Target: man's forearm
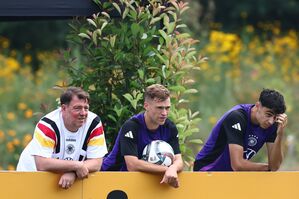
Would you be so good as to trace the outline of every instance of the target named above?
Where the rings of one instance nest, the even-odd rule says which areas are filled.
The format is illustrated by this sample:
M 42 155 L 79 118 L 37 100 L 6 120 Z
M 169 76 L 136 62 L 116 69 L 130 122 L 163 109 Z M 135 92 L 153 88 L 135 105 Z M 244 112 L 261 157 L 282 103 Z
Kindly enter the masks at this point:
M 232 169 L 235 171 L 269 171 L 269 167 L 268 164 L 264 163 L 257 163 L 249 161 L 249 160 L 244 159 L 242 160 L 238 163 L 236 164 L 232 164 Z
M 73 161 L 63 160 L 51 158 L 47 158 L 39 156 L 35 156 L 35 161 L 37 170 L 40 171 L 49 171 L 61 173 L 62 172 L 68 172 L 75 171 L 79 168 L 81 164 L 84 164 L 77 161 Z
M 104 159 L 100 158 L 95 158 L 93 159 L 88 159 L 84 161 L 84 165 L 88 168 L 89 172 L 89 173 L 99 171 L 101 167 L 102 163 L 102 160 Z
M 275 171 L 278 170 L 282 162 L 283 158 L 282 141 L 282 135 L 277 135 L 276 139 L 272 147 L 271 146 L 271 151 L 269 153 L 269 168 L 271 171 Z
M 176 155 L 175 154 L 175 159 L 173 163 L 170 167 L 175 167 L 177 171 L 177 172 L 181 172 L 182 171 L 184 166 L 183 163 L 182 159 L 180 154 Z

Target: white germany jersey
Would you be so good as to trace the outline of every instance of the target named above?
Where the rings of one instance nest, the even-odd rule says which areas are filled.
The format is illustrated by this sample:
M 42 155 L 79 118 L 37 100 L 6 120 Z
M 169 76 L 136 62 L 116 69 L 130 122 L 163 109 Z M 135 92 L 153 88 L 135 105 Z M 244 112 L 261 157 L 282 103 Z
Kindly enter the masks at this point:
M 64 125 L 60 107 L 58 109 L 44 116 L 36 125 L 33 138 L 21 154 L 17 167 L 17 171 L 36 171 L 35 161 L 33 156 L 35 155 L 50 158 L 55 158 L 65 160 L 77 160 L 82 161 L 91 158 L 102 158 L 107 153 L 107 149 L 105 140 L 103 127 L 99 117 L 95 114 L 91 112 L 88 112 L 88 116 L 85 124 L 74 133 L 67 130 Z

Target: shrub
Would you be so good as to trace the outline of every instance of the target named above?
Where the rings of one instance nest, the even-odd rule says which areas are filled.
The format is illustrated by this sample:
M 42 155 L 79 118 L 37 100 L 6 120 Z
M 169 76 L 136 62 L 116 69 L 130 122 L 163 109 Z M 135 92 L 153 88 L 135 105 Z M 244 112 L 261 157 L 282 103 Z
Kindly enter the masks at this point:
M 199 64 L 205 60 L 193 47 L 198 41 L 191 38 L 189 34 L 183 32 L 183 28 L 187 26 L 181 22 L 181 16 L 188 8 L 187 4 L 180 1 L 171 0 L 165 1 L 159 1 L 155 0 L 145 5 L 138 1 L 133 0 L 129 1 L 122 0 L 102 3 L 96 0 L 102 11 L 85 20 L 76 20 L 71 24 L 72 30 L 69 36 L 69 40 L 75 47 L 65 52 L 65 57 L 67 69 L 72 79 L 71 85 L 80 86 L 89 91 L 91 98 L 91 110 L 100 115 L 105 127 L 106 137 L 111 148 L 114 139 L 124 121 L 133 115 L 143 110 L 143 90 L 147 86 L 156 82 L 167 86 L 172 93 L 172 106 L 170 118 L 177 124 L 182 152 L 186 165 L 194 159 L 192 151 L 185 145 L 189 142 L 201 143 L 201 140 L 189 139 L 193 134 L 199 131 L 197 125 L 200 119 L 197 112 L 193 113 L 187 106 L 189 102 L 184 98 L 188 94 L 196 93 L 198 91 L 191 86 L 195 81 L 188 76 L 194 70 L 199 69 Z

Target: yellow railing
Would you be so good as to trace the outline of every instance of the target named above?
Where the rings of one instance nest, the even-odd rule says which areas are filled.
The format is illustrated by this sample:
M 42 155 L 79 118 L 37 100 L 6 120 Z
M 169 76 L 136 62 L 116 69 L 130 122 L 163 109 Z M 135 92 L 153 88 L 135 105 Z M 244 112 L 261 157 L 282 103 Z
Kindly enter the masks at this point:
M 123 199 L 120 195 L 108 194 L 115 190 L 123 191 L 123 195 L 127 195 L 128 199 L 207 199 L 299 199 L 299 172 L 216 172 L 212 173 L 196 172 L 184 172 L 179 174 L 180 182 L 180 188 L 175 189 L 167 185 L 160 184 L 161 176 L 136 172 L 98 172 L 90 175 L 88 179 L 81 180 L 77 180 L 73 186 L 68 190 L 64 190 L 58 187 L 59 174 L 55 174 L 46 172 L 0 172 L 0 198 L 3 199 L 107 199 Z

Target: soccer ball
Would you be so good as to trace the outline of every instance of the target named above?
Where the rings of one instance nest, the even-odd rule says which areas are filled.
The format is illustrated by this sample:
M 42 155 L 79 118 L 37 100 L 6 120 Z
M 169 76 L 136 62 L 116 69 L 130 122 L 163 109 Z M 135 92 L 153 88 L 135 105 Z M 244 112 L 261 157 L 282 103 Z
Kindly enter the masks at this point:
M 174 153 L 173 149 L 167 142 L 160 140 L 155 140 L 153 141 L 147 145 L 145 147 L 142 154 L 142 159 L 148 162 L 164 166 L 169 166 L 173 163 L 174 157 Z

